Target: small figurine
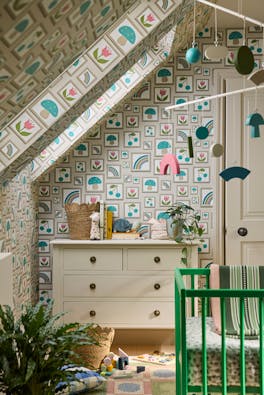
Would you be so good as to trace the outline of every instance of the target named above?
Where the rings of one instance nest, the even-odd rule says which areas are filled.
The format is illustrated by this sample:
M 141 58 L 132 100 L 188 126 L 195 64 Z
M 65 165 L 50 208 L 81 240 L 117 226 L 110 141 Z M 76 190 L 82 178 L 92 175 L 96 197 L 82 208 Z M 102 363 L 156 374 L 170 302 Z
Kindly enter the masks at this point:
M 90 215 L 91 221 L 92 219 L 91 225 L 90 236 L 90 240 L 100 240 L 100 236 L 99 221 L 100 216 L 99 212 L 94 212 Z

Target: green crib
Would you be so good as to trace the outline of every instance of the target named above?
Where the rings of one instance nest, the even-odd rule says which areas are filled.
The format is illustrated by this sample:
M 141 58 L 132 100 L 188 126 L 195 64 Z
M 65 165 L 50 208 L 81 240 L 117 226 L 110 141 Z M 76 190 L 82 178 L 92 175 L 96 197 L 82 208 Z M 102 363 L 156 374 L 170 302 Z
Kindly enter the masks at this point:
M 177 268 L 175 272 L 175 342 L 176 364 L 176 395 L 183 395 L 200 393 L 204 395 L 215 393 L 225 394 L 230 393 L 243 395 L 253 393 L 264 395 L 264 289 L 209 289 L 210 268 L 199 269 Z M 245 326 L 244 322 L 245 312 L 245 302 L 249 298 L 257 298 L 259 319 L 259 335 L 254 340 L 248 340 L 245 334 Z M 229 298 L 239 298 L 239 308 L 240 330 L 238 338 L 230 338 L 226 336 L 226 303 Z M 212 320 L 210 316 L 210 299 L 219 297 L 221 317 L 221 334 L 217 334 L 214 330 Z M 199 289 L 198 284 L 202 284 Z

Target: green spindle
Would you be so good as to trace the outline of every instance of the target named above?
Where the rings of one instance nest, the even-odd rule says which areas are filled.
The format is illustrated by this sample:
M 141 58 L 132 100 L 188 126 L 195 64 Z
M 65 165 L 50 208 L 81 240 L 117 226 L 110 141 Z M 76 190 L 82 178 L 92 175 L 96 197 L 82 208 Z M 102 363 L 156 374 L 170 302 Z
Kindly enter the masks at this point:
M 244 320 L 244 312 L 245 302 L 244 298 L 240 298 L 240 394 L 242 395 L 246 395 L 246 387 L 245 366 L 245 350 L 244 337 L 245 333 Z
M 207 314 L 206 310 L 207 302 L 207 298 L 202 297 L 201 301 L 202 303 L 202 381 L 203 391 L 203 395 L 208 395 L 207 381 L 207 356 L 206 337 L 206 318 Z
M 188 136 L 188 143 L 189 157 L 192 158 L 194 157 L 193 152 L 193 146 L 192 137 L 190 136 Z
M 193 296 L 191 299 L 191 316 L 194 317 L 195 315 L 195 299 Z M 195 280 L 194 275 L 191 275 L 191 289 L 195 289 Z
M 226 346 L 226 300 L 225 298 L 221 298 L 221 359 L 222 367 L 221 365 L 222 379 L 222 395 L 226 395 L 227 393 L 227 367 Z
M 260 394 L 263 395 L 264 395 L 264 300 L 263 298 L 259 298 L 259 324 L 260 344 L 260 390 Z

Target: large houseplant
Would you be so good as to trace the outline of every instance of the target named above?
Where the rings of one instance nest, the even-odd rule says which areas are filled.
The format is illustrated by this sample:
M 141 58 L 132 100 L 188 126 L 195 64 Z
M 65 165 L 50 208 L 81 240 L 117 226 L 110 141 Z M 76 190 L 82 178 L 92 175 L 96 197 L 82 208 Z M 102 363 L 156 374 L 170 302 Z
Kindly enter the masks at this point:
M 71 372 L 61 370 L 62 366 L 70 363 L 78 357 L 74 351 L 75 345 L 88 344 L 94 344 L 95 342 L 92 332 L 93 325 L 89 324 L 81 326 L 77 323 L 59 324 L 57 322 L 64 313 L 60 313 L 52 316 L 52 303 L 45 307 L 41 302 L 34 306 L 27 306 L 24 310 L 20 317 L 16 320 L 10 306 L 0 306 L 0 390 L 9 395 L 28 394 L 26 395 L 54 394 L 56 385 L 60 381 L 66 381 L 70 380 Z M 89 328 L 89 335 L 86 333 Z
M 191 241 L 198 237 L 201 237 L 204 232 L 204 230 L 200 223 L 200 214 L 194 210 L 194 208 L 181 202 L 178 202 L 169 207 L 166 212 L 168 216 L 167 225 L 167 229 L 169 236 L 177 242 L 181 242 L 186 240 Z

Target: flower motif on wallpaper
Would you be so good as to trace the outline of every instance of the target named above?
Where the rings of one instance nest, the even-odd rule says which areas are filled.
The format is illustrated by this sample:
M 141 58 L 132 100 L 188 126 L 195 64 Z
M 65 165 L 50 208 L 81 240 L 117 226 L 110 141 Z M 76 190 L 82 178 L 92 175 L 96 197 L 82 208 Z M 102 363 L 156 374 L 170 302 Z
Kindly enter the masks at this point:
M 205 152 L 201 152 L 197 153 L 197 161 L 201 163 L 202 162 L 207 162 L 207 156 Z
M 108 46 L 106 46 L 102 48 L 100 52 L 99 53 L 99 48 L 97 48 L 93 51 L 93 55 L 96 61 L 101 64 L 105 64 L 105 63 L 109 62 L 110 59 L 106 59 L 109 58 L 112 54 L 112 52 Z
M 32 131 L 30 132 L 31 129 L 34 129 L 35 125 L 33 123 L 30 119 L 28 119 L 22 123 L 20 120 L 18 123 L 16 123 L 15 127 L 18 132 L 19 133 L 23 136 L 28 136 L 32 134 Z
M 182 186 L 178 188 L 177 191 L 177 195 L 180 196 L 187 196 L 187 187 L 183 186 Z
M 134 188 L 129 188 L 131 189 L 128 189 L 127 193 L 127 197 L 130 198 L 136 198 L 138 194 L 138 190 Z
M 73 101 L 77 99 L 76 98 L 78 94 L 77 90 L 73 87 L 69 88 L 71 89 L 65 88 L 62 92 L 62 94 L 65 100 L 69 101 Z
M 166 195 L 164 195 L 163 197 L 162 195 L 161 201 L 161 205 L 164 206 L 170 206 L 172 203 L 170 196 Z
M 98 171 L 103 169 L 103 165 L 101 160 L 96 160 L 92 161 L 92 167 L 91 165 L 92 170 L 94 170 Z
M 179 115 L 178 118 L 178 125 L 186 125 L 188 123 L 188 119 L 186 115 Z
M 161 135 L 170 135 L 172 131 L 172 126 L 169 124 L 163 124 L 161 128 Z
M 117 151 L 109 151 L 108 155 L 108 159 L 111 160 L 118 160 L 118 155 Z
M 156 21 L 156 19 L 153 13 L 149 12 L 150 13 L 144 14 L 139 18 L 139 19 L 141 23 L 144 27 L 148 29 L 152 27 Z
M 137 126 L 138 122 L 137 123 L 137 118 L 133 117 L 128 117 L 127 122 L 127 126 L 128 126 L 132 127 Z
M 157 102 L 158 101 L 163 102 L 167 100 L 168 98 L 168 93 L 167 89 L 163 88 L 164 89 L 160 88 L 162 89 L 158 89 L 158 91 L 156 95 Z
M 58 233 L 62 234 L 67 233 L 69 232 L 69 228 L 67 223 L 59 223 L 58 226 Z

